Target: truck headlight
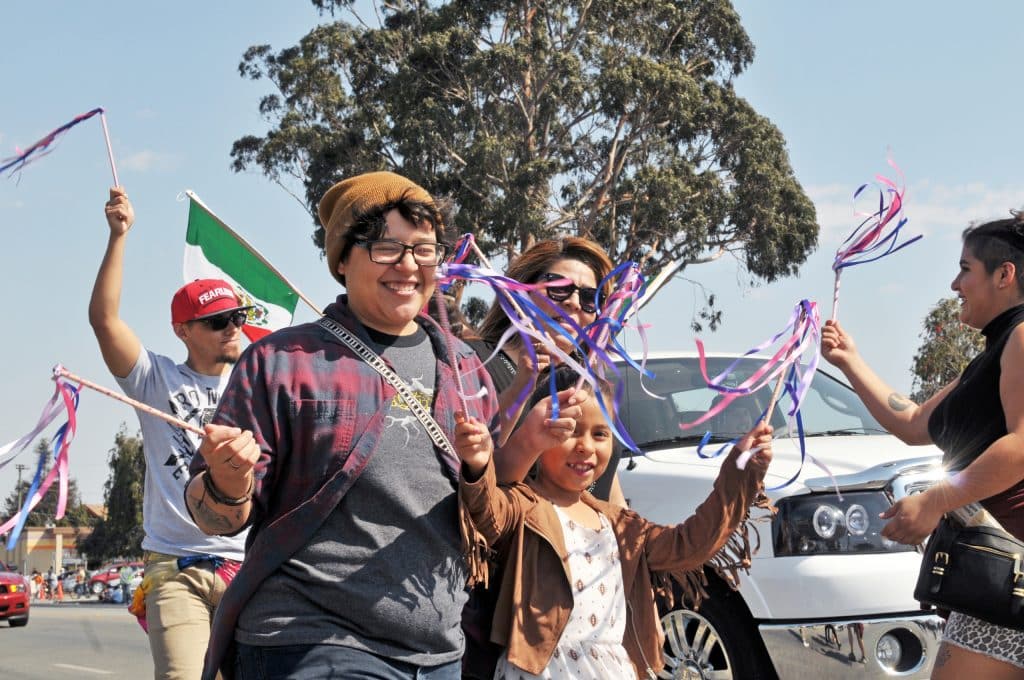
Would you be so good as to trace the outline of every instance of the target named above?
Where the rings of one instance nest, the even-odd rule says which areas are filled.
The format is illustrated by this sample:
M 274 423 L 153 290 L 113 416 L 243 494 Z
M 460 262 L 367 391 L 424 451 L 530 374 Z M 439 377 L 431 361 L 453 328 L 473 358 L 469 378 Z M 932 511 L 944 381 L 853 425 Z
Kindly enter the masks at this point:
M 776 556 L 791 556 L 821 554 L 878 553 L 914 551 L 915 547 L 896 543 L 880 536 L 885 522 L 877 516 L 891 505 L 889 498 L 879 490 L 843 493 L 841 501 L 837 494 L 816 494 L 787 497 L 776 502 L 778 512 L 773 522 L 774 551 Z

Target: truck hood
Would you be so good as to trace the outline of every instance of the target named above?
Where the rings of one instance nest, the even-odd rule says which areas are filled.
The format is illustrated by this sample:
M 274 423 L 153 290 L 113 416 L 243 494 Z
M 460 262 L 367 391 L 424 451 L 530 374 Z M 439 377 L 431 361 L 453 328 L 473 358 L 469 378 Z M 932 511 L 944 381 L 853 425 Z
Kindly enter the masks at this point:
M 806 457 L 801 468 L 801 458 L 798 439 L 783 437 L 773 441 L 773 459 L 765 479 L 766 486 L 770 488 L 784 484 L 797 474 L 796 480 L 788 487 L 788 493 L 798 493 L 806 488 L 803 480 L 856 473 L 883 463 L 930 456 L 941 458 L 941 451 L 934 446 L 908 446 L 892 435 L 870 435 L 815 436 L 805 438 Z M 645 458 L 661 463 L 709 467 L 718 469 L 725 458 L 725 454 L 712 458 L 700 458 L 696 446 L 657 449 L 645 454 Z M 704 456 L 717 450 L 723 444 L 710 444 L 704 448 Z

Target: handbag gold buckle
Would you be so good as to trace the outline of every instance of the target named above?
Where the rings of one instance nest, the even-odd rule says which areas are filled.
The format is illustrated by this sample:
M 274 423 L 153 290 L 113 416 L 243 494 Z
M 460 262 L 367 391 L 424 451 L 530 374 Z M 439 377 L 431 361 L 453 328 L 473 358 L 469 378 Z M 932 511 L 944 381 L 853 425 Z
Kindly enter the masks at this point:
M 950 559 L 949 553 L 938 551 L 934 555 L 934 564 L 931 571 L 933 575 L 939 576 L 943 576 L 945 571 L 944 566 L 948 566 Z M 939 566 L 941 562 L 943 566 Z
M 1024 578 L 1024 573 L 1021 569 L 1021 554 L 1014 554 L 1014 568 L 1012 596 L 1020 598 L 1024 598 L 1024 588 L 1019 586 L 1020 581 Z

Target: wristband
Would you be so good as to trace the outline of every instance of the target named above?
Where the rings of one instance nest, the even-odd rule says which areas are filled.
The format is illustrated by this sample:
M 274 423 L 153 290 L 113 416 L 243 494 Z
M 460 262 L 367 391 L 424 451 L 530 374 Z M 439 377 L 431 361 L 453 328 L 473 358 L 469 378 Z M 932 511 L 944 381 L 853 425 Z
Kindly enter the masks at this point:
M 250 485 L 248 490 L 243 496 L 236 498 L 227 497 L 216 487 L 208 470 L 203 473 L 202 480 L 203 485 L 206 491 L 213 500 L 220 505 L 231 506 L 240 506 L 251 500 L 254 489 L 254 477 L 250 479 Z

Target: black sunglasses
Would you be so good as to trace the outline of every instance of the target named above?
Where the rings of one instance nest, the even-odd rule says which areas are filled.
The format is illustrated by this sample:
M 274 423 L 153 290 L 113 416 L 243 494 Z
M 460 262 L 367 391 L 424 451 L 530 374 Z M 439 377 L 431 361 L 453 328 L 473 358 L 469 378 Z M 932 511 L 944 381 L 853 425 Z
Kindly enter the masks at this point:
M 194 320 L 201 322 L 205 325 L 212 331 L 222 331 L 231 323 L 237 328 L 241 328 L 245 323 L 247 319 L 247 312 L 244 310 L 236 310 L 221 314 Z
M 565 302 L 574 292 L 579 291 L 579 306 L 582 311 L 589 314 L 597 313 L 598 295 L 598 289 L 590 287 L 580 287 L 571 283 L 566 285 L 550 286 L 544 289 L 548 298 L 556 302 Z M 568 277 L 554 273 L 545 273 L 539 278 L 543 281 L 553 281 L 565 279 Z

